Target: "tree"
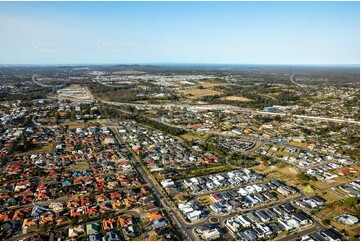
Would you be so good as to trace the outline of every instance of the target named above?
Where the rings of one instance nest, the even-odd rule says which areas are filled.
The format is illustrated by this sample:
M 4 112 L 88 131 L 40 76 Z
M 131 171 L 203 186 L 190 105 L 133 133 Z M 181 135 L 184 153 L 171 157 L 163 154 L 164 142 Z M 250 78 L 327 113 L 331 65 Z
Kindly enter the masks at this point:
M 340 201 L 336 201 L 335 204 L 337 206 L 342 206 L 343 205 L 343 201 L 339 200 Z
M 59 112 L 55 112 L 55 115 L 54 113 L 55 120 L 58 120 L 60 116 Z
M 300 174 L 297 174 L 297 178 L 301 180 L 309 180 L 309 177 L 306 175 L 302 173 L 298 173 Z
M 347 206 L 352 207 L 357 205 L 358 203 L 358 201 L 356 197 L 350 197 L 346 199 L 345 198 L 345 202 Z
M 322 223 L 325 225 L 330 225 L 330 219 L 326 219 L 322 220 Z
M 70 226 L 73 227 L 77 224 L 77 219 L 71 219 L 69 223 Z

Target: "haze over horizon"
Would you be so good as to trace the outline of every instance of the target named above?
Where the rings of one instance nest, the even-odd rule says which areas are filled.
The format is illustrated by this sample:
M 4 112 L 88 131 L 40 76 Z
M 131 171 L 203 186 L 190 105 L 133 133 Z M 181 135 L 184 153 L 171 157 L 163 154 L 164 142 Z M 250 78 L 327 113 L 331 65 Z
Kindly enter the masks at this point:
M 3 38 L 0 39 L 0 64 L 57 65 L 96 64 L 177 64 L 280 65 L 360 65 L 360 7 L 359 2 L 35 2 L 0 2 L 0 29 Z

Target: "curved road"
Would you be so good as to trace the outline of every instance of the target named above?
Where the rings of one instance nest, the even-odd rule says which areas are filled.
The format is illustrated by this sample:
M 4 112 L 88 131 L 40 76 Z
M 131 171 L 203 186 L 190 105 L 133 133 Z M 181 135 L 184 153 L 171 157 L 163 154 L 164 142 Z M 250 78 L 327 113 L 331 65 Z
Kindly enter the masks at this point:
M 293 78 L 295 74 L 296 73 L 293 73 L 290 78 L 291 82 L 294 84 L 298 86 L 302 87 L 304 86 L 294 81 Z
M 32 81 L 36 84 L 40 86 L 50 88 L 48 87 L 55 88 L 60 88 L 64 86 L 65 86 L 65 84 L 61 84 L 55 85 L 45 84 L 38 82 L 35 78 L 36 74 L 35 73 L 32 77 Z

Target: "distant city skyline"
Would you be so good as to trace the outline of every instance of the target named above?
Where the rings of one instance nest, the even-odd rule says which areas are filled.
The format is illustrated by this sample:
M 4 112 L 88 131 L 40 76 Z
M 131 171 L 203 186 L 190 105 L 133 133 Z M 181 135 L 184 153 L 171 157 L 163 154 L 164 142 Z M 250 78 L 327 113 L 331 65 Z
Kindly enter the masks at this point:
M 0 64 L 54 65 L 59 64 L 234 64 L 259 65 L 360 65 L 360 2 L 0 2 L 0 31 L 2 36 L 0 40 Z

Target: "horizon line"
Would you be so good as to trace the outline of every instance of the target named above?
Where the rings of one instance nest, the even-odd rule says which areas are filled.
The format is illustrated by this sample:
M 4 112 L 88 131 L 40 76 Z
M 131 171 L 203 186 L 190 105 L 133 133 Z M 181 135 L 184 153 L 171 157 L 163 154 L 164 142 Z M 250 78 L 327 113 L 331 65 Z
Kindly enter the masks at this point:
M 209 66 L 213 65 L 214 66 L 218 65 L 239 66 L 247 66 L 245 65 L 252 66 L 325 66 L 323 67 L 332 66 L 356 66 L 360 67 L 360 63 L 333 64 L 332 63 L 320 64 L 316 64 L 308 63 L 310 64 L 305 64 L 287 63 L 289 64 L 277 63 L 273 64 L 267 63 L 262 63 L 258 64 L 254 63 L 207 63 L 203 62 L 199 63 L 175 62 L 147 62 L 143 63 L 139 62 L 137 63 L 56 63 L 48 64 L 44 63 L 24 64 L 0 64 L 0 66 L 80 66 L 89 65 L 87 66 L 104 65 L 112 66 L 119 65 L 141 65 L 139 66 L 154 65 L 164 66 L 171 65 L 180 65 L 187 66 L 202 65 Z

